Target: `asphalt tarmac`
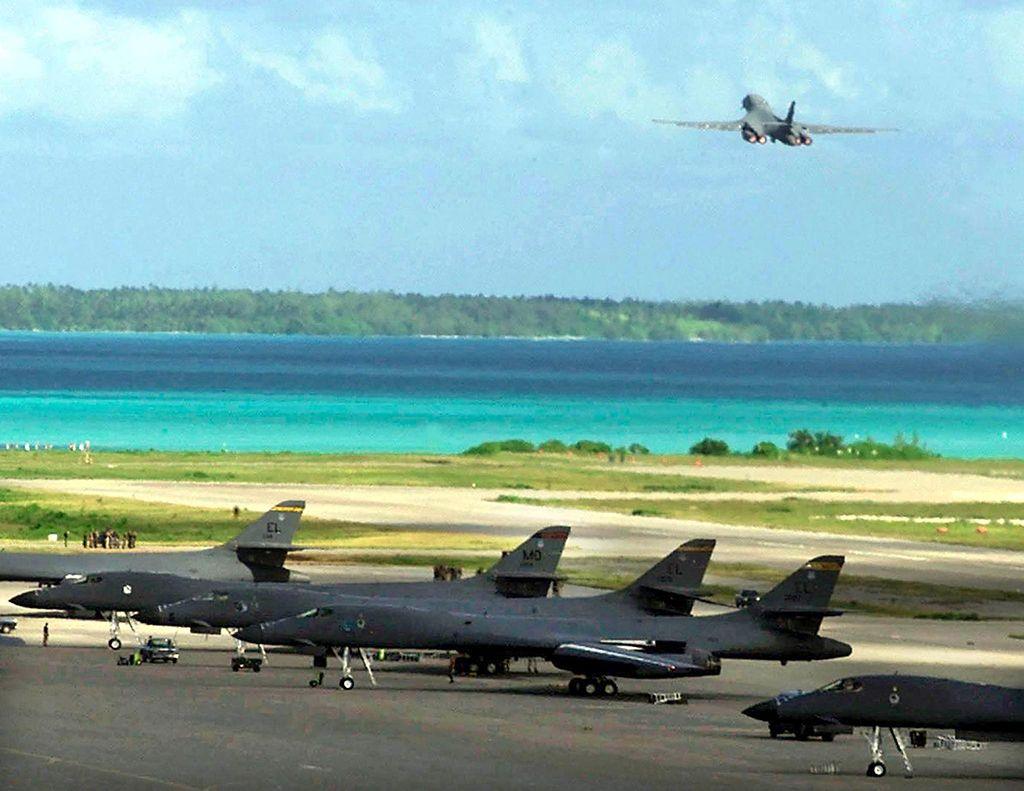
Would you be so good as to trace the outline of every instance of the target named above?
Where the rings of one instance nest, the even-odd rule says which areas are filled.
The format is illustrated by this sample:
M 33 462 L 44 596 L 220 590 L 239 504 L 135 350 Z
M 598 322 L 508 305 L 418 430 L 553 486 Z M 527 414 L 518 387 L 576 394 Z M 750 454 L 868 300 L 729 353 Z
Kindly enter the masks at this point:
M 543 664 L 540 676 L 518 673 L 502 678 L 460 678 L 449 684 L 443 660 L 377 664 L 378 688 L 371 688 L 363 671 L 356 674 L 357 688 L 347 693 L 337 689 L 338 669 L 332 662 L 326 686 L 311 690 L 308 657 L 272 655 L 263 673 L 230 672 L 227 651 L 184 650 L 179 665 L 120 667 L 113 652 L 100 648 L 13 646 L 0 642 L 0 767 L 7 788 L 334 788 L 716 788 L 880 788 L 904 783 L 898 755 L 889 751 L 890 776 L 880 781 L 863 777 L 869 755 L 861 735 L 839 736 L 833 744 L 768 739 L 765 726 L 741 715 L 739 710 L 782 689 L 814 687 L 843 674 L 878 671 L 878 665 L 848 660 L 807 665 L 730 662 L 718 678 L 662 682 L 622 681 L 619 698 L 599 700 L 572 699 L 563 692 L 567 677 Z M 992 744 L 981 752 L 911 751 L 921 788 L 1005 788 L 1024 784 L 1024 748 L 1019 744 Z M 978 669 L 944 667 L 944 674 L 1010 683 L 1020 678 L 1019 668 L 979 673 Z M 651 705 L 644 694 L 651 690 L 684 692 L 687 705 Z M 837 766 L 836 776 L 816 776 L 810 767 Z

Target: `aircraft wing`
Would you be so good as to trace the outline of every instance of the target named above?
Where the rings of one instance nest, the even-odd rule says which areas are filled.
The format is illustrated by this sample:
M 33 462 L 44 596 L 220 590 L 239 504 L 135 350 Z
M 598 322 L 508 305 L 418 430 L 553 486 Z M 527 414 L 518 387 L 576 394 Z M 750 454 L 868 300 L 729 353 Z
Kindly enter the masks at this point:
M 666 678 L 717 674 L 720 670 L 720 665 L 701 654 L 657 653 L 646 651 L 640 648 L 599 642 L 575 642 L 559 645 L 550 659 L 556 667 L 580 673 L 603 673 L 638 678 Z
M 894 132 L 899 130 L 895 128 L 850 127 L 814 124 L 800 124 L 809 132 L 815 134 L 867 134 L 883 132 Z
M 651 119 L 655 123 L 673 125 L 680 127 L 703 130 L 722 131 L 737 131 L 741 129 L 742 125 L 742 121 L 738 120 L 734 121 L 681 121 L 666 119 Z

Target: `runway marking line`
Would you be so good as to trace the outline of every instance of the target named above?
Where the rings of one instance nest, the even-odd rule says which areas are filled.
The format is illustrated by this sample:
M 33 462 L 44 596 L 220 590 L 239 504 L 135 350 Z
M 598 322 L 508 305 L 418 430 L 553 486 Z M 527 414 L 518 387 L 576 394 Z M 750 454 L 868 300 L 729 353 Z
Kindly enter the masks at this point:
M 144 775 L 140 775 L 115 769 L 103 767 L 50 755 L 34 753 L 1 746 L 0 751 L 18 756 L 37 759 L 51 764 L 60 763 L 101 773 L 109 774 L 137 781 L 143 781 L 158 785 L 172 788 L 185 789 L 189 791 L 202 791 L 196 787 Z

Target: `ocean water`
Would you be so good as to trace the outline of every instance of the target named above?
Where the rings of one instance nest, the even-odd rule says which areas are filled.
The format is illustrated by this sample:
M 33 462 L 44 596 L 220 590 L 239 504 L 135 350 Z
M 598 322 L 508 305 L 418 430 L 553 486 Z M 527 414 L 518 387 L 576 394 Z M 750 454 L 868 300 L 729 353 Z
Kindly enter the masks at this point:
M 1024 347 L 988 345 L 887 345 L 816 343 L 736 344 L 596 341 L 137 334 L 0 332 L 0 442 L 65 444 L 89 439 L 94 448 L 242 450 L 454 452 L 487 439 L 518 437 L 532 440 L 593 438 L 617 444 L 640 442 L 658 452 L 680 452 L 705 435 L 720 437 L 744 451 L 763 438 L 782 444 L 789 430 L 806 428 L 889 441 L 898 432 L 918 434 L 930 448 L 946 455 L 969 457 L 1024 457 Z

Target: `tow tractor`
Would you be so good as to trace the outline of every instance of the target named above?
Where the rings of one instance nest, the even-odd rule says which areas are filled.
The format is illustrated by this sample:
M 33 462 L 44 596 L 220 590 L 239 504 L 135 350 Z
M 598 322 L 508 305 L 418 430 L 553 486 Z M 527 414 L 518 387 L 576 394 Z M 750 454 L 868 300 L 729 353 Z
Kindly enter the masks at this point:
M 231 660 L 231 668 L 233 672 L 238 672 L 241 670 L 250 670 L 255 673 L 261 672 L 263 661 L 262 657 L 258 656 L 234 655 Z

